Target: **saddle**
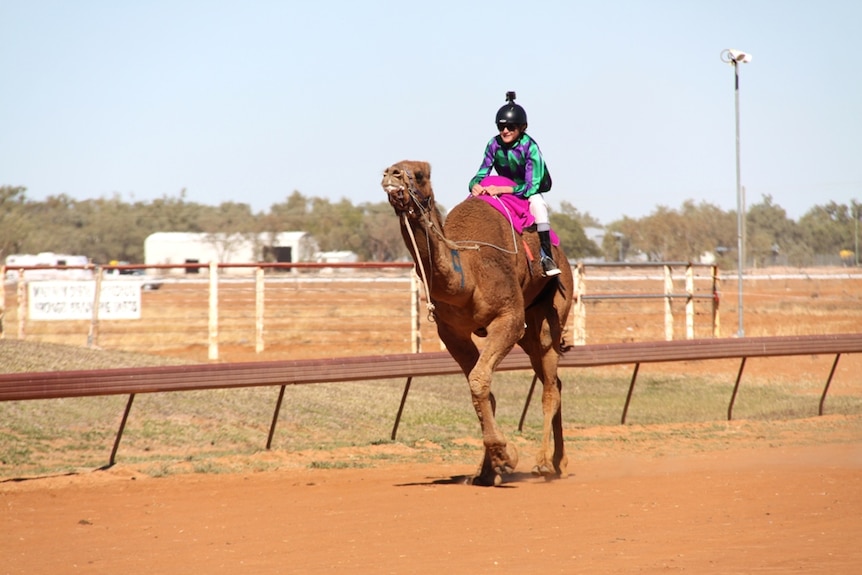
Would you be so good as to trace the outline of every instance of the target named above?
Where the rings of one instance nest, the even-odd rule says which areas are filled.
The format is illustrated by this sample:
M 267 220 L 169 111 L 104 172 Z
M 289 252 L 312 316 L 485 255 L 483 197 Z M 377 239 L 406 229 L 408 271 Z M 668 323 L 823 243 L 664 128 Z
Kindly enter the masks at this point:
M 535 219 L 529 208 L 529 200 L 512 194 L 502 194 L 498 196 L 485 195 L 481 196 L 472 196 L 468 198 L 484 201 L 493 207 L 506 217 L 516 232 L 521 236 L 525 232 L 536 232 Z M 488 176 L 480 184 L 485 185 L 514 186 L 514 181 L 498 176 Z M 559 239 L 552 229 L 550 235 L 552 245 L 559 245 Z

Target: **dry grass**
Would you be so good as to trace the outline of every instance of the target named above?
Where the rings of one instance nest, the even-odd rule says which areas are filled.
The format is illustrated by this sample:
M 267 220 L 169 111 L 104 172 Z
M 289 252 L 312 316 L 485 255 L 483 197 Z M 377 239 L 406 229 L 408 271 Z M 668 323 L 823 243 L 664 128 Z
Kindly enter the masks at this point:
M 413 382 L 396 443 L 389 439 L 404 384 L 401 380 L 288 386 L 271 453 L 264 449 L 278 390 L 274 387 L 138 395 L 135 400 L 119 453 L 118 461 L 151 476 L 183 472 L 219 472 L 293 465 L 316 466 L 367 466 L 376 462 L 447 460 L 473 462 L 480 450 L 478 427 L 463 377 L 418 378 Z M 671 374 L 647 365 L 641 372 L 625 426 L 618 425 L 629 382 L 629 367 L 563 371 L 566 436 L 575 449 L 600 449 L 603 441 L 618 445 L 622 440 L 635 449 L 664 435 L 664 450 L 688 437 L 707 442 L 741 436 L 753 442 L 772 436 L 783 442 L 792 432 L 836 424 L 848 435 L 862 436 L 862 390 L 849 385 L 846 371 L 836 375 L 836 389 L 827 402 L 829 418 L 815 418 L 821 382 L 817 375 L 778 379 L 754 375 L 746 379 L 736 403 L 736 422 L 730 428 L 724 418 L 732 388 L 735 365 L 709 369 L 708 362 L 693 362 Z M 127 398 L 116 396 L 0 403 L 0 477 L 64 473 L 99 467 L 106 464 Z M 535 394 L 522 432 L 516 431 L 530 381 L 528 373 L 497 373 L 494 388 L 498 400 L 497 421 L 522 451 L 536 447 L 541 421 L 539 393 Z M 134 361 L 137 356 L 110 352 L 80 353 L 67 347 L 63 368 L 79 369 L 94 358 L 114 366 Z M 63 351 L 62 346 L 47 346 L 54 351 Z
M 0 373 L 16 373 L 100 369 L 184 364 L 188 362 L 183 359 L 123 351 L 109 351 L 101 349 L 92 349 L 45 342 L 4 339 L 0 341 Z

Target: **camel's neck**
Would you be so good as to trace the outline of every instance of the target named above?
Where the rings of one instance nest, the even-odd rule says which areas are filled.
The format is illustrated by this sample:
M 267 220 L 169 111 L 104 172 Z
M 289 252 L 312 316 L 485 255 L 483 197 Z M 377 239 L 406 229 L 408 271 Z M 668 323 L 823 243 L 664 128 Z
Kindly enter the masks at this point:
M 406 244 L 417 265 L 417 274 L 425 281 L 433 299 L 447 300 L 464 292 L 466 280 L 461 262 L 461 252 L 445 239 L 441 218 L 437 209 L 431 209 L 424 217 L 406 222 L 402 219 L 401 226 Z

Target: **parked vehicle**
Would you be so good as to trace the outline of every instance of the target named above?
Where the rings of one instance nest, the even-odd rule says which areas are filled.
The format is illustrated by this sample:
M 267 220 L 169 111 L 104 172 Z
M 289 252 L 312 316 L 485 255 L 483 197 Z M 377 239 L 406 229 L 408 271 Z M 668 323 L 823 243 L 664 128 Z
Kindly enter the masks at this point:
M 91 261 L 84 255 L 59 254 L 51 252 L 44 252 L 37 254 L 14 254 L 7 256 L 5 261 L 6 269 L 6 280 L 18 281 L 21 275 L 28 280 L 73 279 L 93 279 L 93 266 Z
M 139 268 L 115 267 L 110 267 L 104 270 L 104 277 L 107 279 L 136 280 L 141 281 L 142 289 L 147 290 L 155 290 L 160 288 L 163 283 L 161 279 L 148 275 L 145 269 Z M 130 262 L 112 260 L 108 266 L 128 266 Z

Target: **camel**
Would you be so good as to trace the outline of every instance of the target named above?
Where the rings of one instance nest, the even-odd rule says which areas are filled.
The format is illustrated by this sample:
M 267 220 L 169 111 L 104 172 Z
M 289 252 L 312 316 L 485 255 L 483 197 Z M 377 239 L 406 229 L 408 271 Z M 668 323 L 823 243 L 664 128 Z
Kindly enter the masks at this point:
M 402 234 L 425 286 L 429 309 L 441 340 L 466 376 L 482 432 L 484 455 L 477 472 L 470 481 L 475 485 L 500 485 L 504 475 L 513 473 L 518 463 L 518 451 L 509 443 L 495 420 L 496 403 L 491 389 L 493 373 L 504 357 L 518 344 L 528 355 L 533 369 L 543 386 L 542 398 L 543 424 L 541 444 L 532 473 L 550 480 L 566 475 L 567 460 L 563 440 L 561 401 L 561 382 L 557 375 L 558 361 L 564 350 L 563 332 L 572 303 L 573 289 L 572 270 L 558 245 L 551 256 L 560 264 L 561 274 L 552 278 L 543 277 L 539 258 L 539 241 L 536 232 L 517 235 L 507 218 L 485 201 L 469 197 L 453 208 L 444 221 L 435 201 L 430 178 L 430 164 L 420 161 L 403 161 L 386 168 L 381 185 L 401 222 Z

